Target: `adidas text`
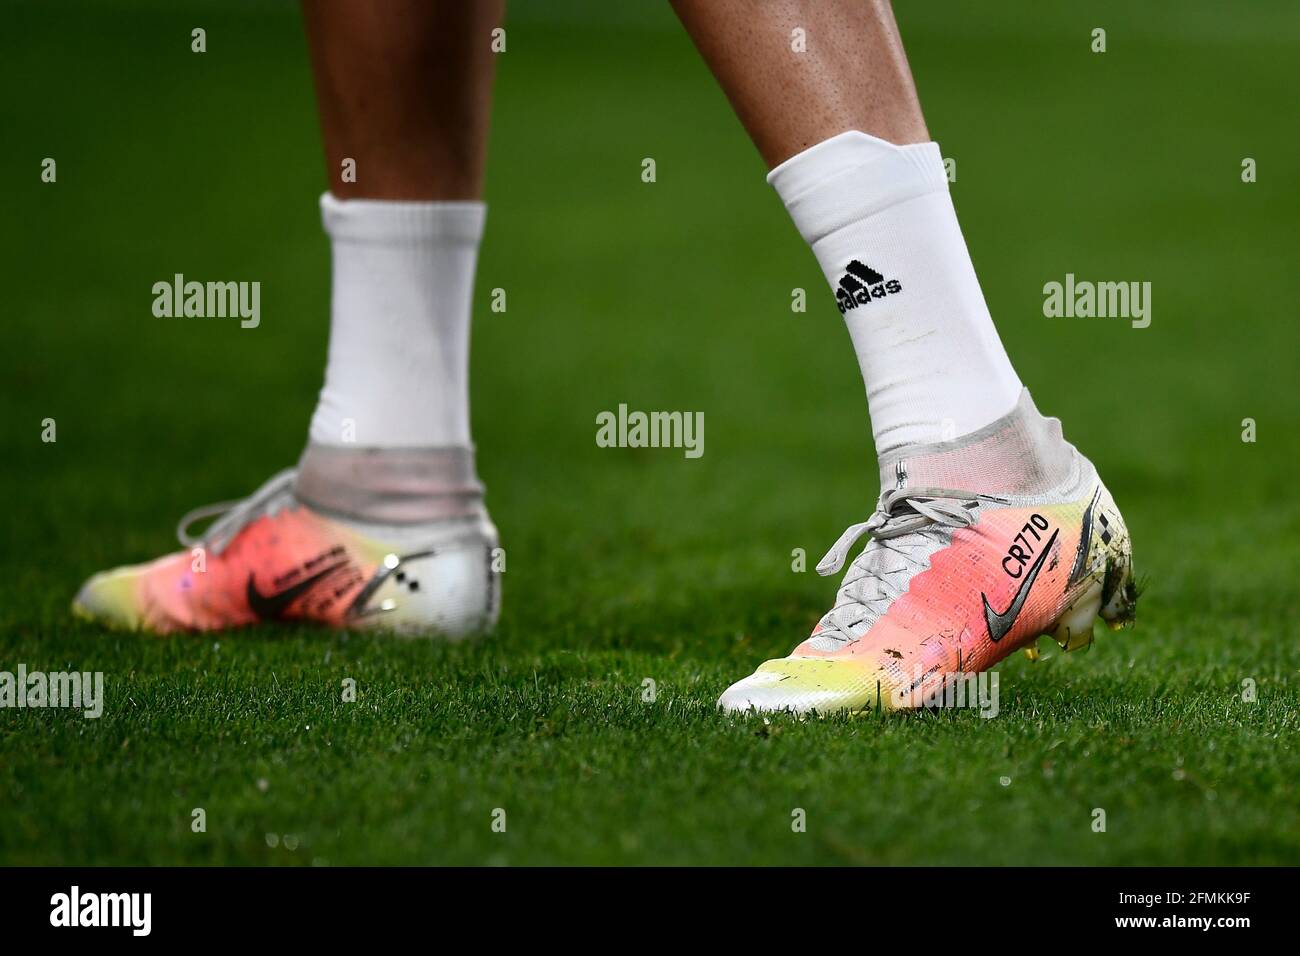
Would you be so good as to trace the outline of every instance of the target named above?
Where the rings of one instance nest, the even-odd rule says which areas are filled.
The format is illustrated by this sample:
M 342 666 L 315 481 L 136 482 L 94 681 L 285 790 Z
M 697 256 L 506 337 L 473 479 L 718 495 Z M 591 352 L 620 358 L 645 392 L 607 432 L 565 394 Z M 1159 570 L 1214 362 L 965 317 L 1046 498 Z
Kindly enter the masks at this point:
M 845 275 L 840 278 L 836 291 L 837 307 L 842 315 L 851 309 L 870 304 L 873 299 L 881 299 L 902 291 L 901 282 L 896 279 L 887 279 L 880 273 L 856 259 L 847 264 Z

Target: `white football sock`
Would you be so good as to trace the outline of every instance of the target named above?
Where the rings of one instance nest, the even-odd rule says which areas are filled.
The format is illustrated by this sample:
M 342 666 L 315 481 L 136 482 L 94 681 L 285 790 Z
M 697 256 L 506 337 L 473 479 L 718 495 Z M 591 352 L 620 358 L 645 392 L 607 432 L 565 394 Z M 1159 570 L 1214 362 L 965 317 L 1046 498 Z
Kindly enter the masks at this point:
M 877 453 L 882 456 L 905 445 L 950 440 L 970 433 L 1006 415 L 1018 402 L 1022 387 L 996 332 L 974 271 L 950 197 L 941 155 L 936 143 L 897 146 L 857 131 L 848 131 L 809 148 L 776 167 L 768 176 L 822 267 L 846 320 L 865 383 Z
M 485 217 L 485 204 L 475 201 L 409 201 L 339 200 L 327 193 L 321 198 L 322 218 L 332 246 L 331 332 L 325 382 L 310 426 L 311 441 L 319 445 L 382 448 L 467 446 L 470 442 L 468 402 L 468 359 L 470 312 L 476 261 Z

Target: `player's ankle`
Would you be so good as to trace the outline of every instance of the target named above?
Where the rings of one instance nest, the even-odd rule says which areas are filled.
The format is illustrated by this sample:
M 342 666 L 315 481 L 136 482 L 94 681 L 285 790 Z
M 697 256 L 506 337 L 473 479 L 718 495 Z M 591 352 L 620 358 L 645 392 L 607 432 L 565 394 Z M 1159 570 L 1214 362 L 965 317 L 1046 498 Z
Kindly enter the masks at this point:
M 322 215 L 332 252 L 331 331 L 325 379 L 310 427 L 310 438 L 316 444 L 421 448 L 469 445 L 468 371 L 469 333 L 475 266 L 486 213 L 484 203 L 472 201 L 412 201 L 338 200 L 328 194 L 321 198 Z
M 1059 419 L 1042 416 L 1027 389 L 1023 389 L 1015 406 L 1005 415 L 971 433 L 946 441 L 905 446 L 880 456 L 879 465 L 882 489 L 917 488 L 966 490 L 986 494 L 1032 495 L 1045 492 L 1069 482 L 1079 465 L 1079 453 L 1065 440 Z
M 486 518 L 483 501 L 484 487 L 476 475 L 473 447 L 469 445 L 415 448 L 374 448 L 334 446 L 311 442 L 299 461 L 295 494 L 305 505 L 337 516 L 365 523 L 402 525 L 441 521 L 472 520 Z
M 1015 405 L 1022 387 L 998 338 L 971 263 L 950 197 L 944 163 L 936 142 L 898 146 L 857 131 L 847 131 L 815 145 L 778 166 L 768 177 L 821 265 L 850 332 L 866 386 L 876 448 L 883 455 L 906 446 L 970 434 L 1005 415 Z

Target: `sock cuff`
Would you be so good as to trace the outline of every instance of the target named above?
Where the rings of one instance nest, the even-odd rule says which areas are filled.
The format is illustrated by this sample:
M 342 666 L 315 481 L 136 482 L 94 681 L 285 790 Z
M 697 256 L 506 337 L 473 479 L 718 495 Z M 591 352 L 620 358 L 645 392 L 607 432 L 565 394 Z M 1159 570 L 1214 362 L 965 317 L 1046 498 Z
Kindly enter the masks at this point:
M 358 448 L 323 445 L 312 441 L 299 460 L 295 482 L 296 497 L 318 510 L 370 522 L 395 524 L 457 519 L 481 515 L 484 487 L 476 475 L 474 449 L 469 445 L 414 448 Z
M 811 245 L 838 230 L 912 198 L 934 192 L 947 192 L 948 184 L 938 143 L 932 142 L 899 146 L 852 129 L 823 141 L 781 163 L 768 174 L 767 181 L 776 189 L 802 236 Z
M 879 457 L 881 490 L 908 488 L 929 489 L 976 489 L 983 493 L 1032 496 L 1054 488 L 1068 479 L 1078 454 L 1064 438 L 1059 419 L 1041 416 L 1028 390 L 1022 387 L 1017 403 L 1008 413 L 976 431 L 945 442 L 908 445 Z
M 321 196 L 320 205 L 324 229 L 331 239 L 363 243 L 402 245 L 443 240 L 473 244 L 481 242 L 487 207 L 482 201 L 422 201 L 351 199 L 341 200 L 326 192 Z

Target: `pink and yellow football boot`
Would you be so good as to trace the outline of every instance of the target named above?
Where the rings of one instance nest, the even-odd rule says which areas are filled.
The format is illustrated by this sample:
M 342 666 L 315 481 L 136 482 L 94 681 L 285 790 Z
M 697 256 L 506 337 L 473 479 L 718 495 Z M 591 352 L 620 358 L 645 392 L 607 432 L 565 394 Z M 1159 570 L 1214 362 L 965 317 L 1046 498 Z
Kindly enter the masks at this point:
M 265 621 L 311 622 L 334 628 L 379 629 L 403 634 L 457 637 L 491 628 L 499 610 L 499 579 L 492 566 L 498 537 L 482 504 L 482 486 L 475 480 L 469 449 L 432 449 L 383 455 L 310 447 L 298 469 L 280 472 L 247 500 L 198 508 L 182 519 L 177 535 L 186 549 L 148 563 L 98 573 L 84 584 L 72 605 L 75 614 L 110 626 L 166 633 L 234 628 Z M 187 533 L 191 523 L 222 514 L 199 539 Z
M 1063 439 L 1059 421 L 1040 416 L 1025 390 L 1015 410 L 995 423 L 955 441 L 905 448 L 881 461 L 883 494 L 871 519 L 848 528 L 816 569 L 825 576 L 842 567 L 853 544 L 864 534 L 872 535 L 867 547 L 850 563 L 834 606 L 789 657 L 768 661 L 722 694 L 718 706 L 729 711 L 835 712 L 918 707 L 943 697 L 943 687 L 961 674 L 979 673 L 1043 635 L 1051 635 L 1067 651 L 1090 645 L 1096 616 L 1115 629 L 1133 621 L 1137 594 L 1132 578 L 1130 538 L 1119 511 L 1092 464 Z

